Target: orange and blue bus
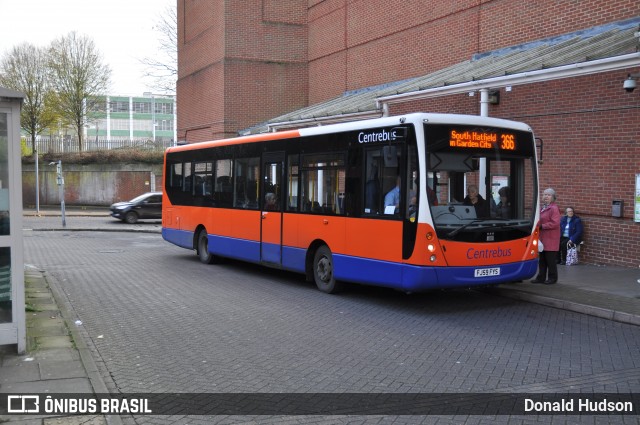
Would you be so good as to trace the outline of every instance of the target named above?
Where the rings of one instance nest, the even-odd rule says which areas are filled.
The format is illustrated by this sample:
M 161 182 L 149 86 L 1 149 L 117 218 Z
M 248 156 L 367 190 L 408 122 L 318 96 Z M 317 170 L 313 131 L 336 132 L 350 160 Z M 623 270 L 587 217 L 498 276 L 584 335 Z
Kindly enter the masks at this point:
M 262 134 L 171 147 L 165 153 L 162 230 L 164 240 L 196 252 L 202 262 L 211 264 L 220 258 L 231 258 L 302 273 L 323 292 L 334 293 L 345 282 L 382 286 L 412 292 L 441 288 L 470 287 L 522 280 L 535 275 L 538 255 L 538 190 L 536 148 L 533 132 L 526 124 L 500 119 L 466 115 L 415 113 L 405 115 Z M 477 192 L 479 196 L 470 199 L 468 192 Z

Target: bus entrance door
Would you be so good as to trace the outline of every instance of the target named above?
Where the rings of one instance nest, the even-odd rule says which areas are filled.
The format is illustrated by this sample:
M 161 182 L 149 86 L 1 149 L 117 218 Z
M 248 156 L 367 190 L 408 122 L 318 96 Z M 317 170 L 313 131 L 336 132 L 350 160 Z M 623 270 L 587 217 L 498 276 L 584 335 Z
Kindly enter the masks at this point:
M 269 153 L 264 155 L 262 163 L 263 177 L 263 205 L 261 213 L 261 261 L 267 263 L 281 264 L 282 260 L 282 204 L 283 200 L 282 191 L 282 184 L 284 165 L 284 153 Z

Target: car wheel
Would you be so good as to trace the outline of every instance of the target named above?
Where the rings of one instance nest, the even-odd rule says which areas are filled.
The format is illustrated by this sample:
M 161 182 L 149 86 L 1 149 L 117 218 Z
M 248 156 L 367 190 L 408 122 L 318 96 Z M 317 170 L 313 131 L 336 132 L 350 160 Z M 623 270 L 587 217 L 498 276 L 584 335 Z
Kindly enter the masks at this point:
M 138 216 L 135 212 L 131 211 L 127 213 L 124 218 L 124 221 L 129 224 L 135 224 L 138 220 Z
M 202 229 L 198 234 L 197 243 L 197 254 L 201 262 L 205 264 L 214 264 L 214 256 L 209 252 L 208 247 L 208 236 L 206 230 Z
M 335 280 L 332 254 L 329 248 L 325 245 L 318 248 L 314 256 L 313 269 L 314 280 L 319 290 L 323 292 L 331 294 L 337 292 L 341 289 L 342 285 Z

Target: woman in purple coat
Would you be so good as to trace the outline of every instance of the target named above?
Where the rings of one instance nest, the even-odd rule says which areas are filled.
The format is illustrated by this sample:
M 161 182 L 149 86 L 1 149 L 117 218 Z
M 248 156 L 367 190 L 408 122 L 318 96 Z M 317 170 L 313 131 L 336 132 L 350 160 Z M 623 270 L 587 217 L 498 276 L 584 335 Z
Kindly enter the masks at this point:
M 556 198 L 556 194 L 553 189 L 549 188 L 544 191 L 542 196 L 543 206 L 540 213 L 540 240 L 543 246 L 543 250 L 539 255 L 539 271 L 537 277 L 530 282 L 534 283 L 554 284 L 558 281 L 557 262 L 557 258 L 560 241 L 560 224 L 561 218 L 558 206 L 555 202 Z

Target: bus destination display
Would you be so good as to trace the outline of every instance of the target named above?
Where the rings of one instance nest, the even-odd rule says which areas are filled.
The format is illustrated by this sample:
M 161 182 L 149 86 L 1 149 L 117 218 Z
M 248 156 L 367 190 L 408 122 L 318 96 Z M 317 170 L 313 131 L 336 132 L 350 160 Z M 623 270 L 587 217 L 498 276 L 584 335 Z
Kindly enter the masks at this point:
M 497 149 L 504 150 L 508 150 L 512 151 L 516 149 L 516 138 L 514 133 L 506 133 L 495 131 L 469 130 L 461 131 L 454 129 L 450 131 L 450 147 L 461 148 Z

